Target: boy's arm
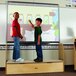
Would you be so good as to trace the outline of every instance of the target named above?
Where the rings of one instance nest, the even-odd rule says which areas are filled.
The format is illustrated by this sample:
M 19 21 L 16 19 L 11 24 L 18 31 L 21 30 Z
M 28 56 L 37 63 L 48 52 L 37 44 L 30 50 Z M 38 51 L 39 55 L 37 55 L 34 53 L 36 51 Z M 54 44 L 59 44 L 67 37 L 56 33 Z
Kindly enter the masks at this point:
M 40 45 L 40 36 L 42 35 L 38 35 L 38 45 Z
M 33 29 L 34 27 L 34 25 L 31 21 L 30 19 L 29 22 L 32 27 Z

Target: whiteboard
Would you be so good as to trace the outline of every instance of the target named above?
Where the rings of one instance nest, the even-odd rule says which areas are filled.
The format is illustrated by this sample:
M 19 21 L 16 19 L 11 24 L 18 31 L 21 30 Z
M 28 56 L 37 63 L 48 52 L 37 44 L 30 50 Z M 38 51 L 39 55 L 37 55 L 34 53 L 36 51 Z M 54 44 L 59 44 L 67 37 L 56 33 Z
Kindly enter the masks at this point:
M 68 44 L 73 44 L 73 38 L 76 37 L 76 9 L 72 8 L 60 8 L 60 41 L 65 44 L 67 43 Z
M 20 23 L 20 26 L 22 30 L 21 30 L 23 37 L 24 38 L 20 41 L 25 42 L 34 42 L 35 38 L 34 37 L 34 29 L 31 28 L 29 23 L 28 20 L 31 20 L 35 27 L 36 25 L 37 27 L 35 20 L 37 18 L 41 18 L 42 20 L 41 29 L 42 27 L 42 32 L 41 36 L 42 38 L 42 42 L 59 42 L 60 38 L 58 37 L 60 37 L 59 32 L 59 14 L 58 14 L 59 12 L 58 7 L 59 9 L 58 5 L 45 4 L 35 3 L 11 3 L 13 4 L 9 3 L 8 6 L 8 23 L 7 38 L 7 42 L 13 42 L 13 38 L 11 37 L 12 33 L 11 30 L 12 32 L 11 27 L 12 29 L 11 25 L 13 20 L 14 20 L 13 15 L 13 13 L 17 11 L 18 13 L 19 11 L 19 18 L 18 22 Z

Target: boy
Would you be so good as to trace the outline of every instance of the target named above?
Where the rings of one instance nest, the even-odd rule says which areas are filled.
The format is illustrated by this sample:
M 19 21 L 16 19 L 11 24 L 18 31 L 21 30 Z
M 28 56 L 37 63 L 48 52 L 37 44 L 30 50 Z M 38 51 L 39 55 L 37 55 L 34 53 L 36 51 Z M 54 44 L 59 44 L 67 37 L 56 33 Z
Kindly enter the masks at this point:
M 42 19 L 41 18 L 37 18 L 36 21 L 36 27 L 34 27 L 33 23 L 29 20 L 31 26 L 33 26 L 31 27 L 35 29 L 34 33 L 35 41 L 36 48 L 37 58 L 33 60 L 36 62 L 42 62 L 43 60 L 42 47 L 41 45 L 42 41 L 41 37 L 42 31 L 41 26 L 40 26 L 42 22 Z
M 25 60 L 21 58 L 20 57 L 20 37 L 22 40 L 23 36 L 21 34 L 20 28 L 20 24 L 18 22 L 19 17 L 19 13 L 17 12 L 16 11 L 13 15 L 14 19 L 12 23 L 12 35 L 14 42 L 13 57 L 13 61 L 14 60 L 17 62 L 23 62 Z

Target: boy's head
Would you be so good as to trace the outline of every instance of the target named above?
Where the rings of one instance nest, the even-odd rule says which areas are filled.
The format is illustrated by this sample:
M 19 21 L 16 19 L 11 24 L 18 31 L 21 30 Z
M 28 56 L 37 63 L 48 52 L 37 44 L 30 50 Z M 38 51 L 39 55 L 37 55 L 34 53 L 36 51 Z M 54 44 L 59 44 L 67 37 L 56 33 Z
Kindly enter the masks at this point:
M 42 19 L 40 18 L 36 18 L 36 25 L 39 26 L 41 25 L 42 21 Z
M 18 19 L 19 17 L 19 13 L 17 12 L 16 11 L 13 15 L 14 19 Z

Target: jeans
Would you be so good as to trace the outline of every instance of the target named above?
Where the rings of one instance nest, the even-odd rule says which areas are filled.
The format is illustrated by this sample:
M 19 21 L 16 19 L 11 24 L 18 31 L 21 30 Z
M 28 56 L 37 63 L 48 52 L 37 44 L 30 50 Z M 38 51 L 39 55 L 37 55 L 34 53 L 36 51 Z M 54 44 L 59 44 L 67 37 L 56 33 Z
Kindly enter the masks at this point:
M 44 60 L 43 59 L 42 47 L 41 45 L 36 44 L 36 48 L 37 58 L 38 59 Z
M 19 37 L 13 37 L 14 42 L 13 53 L 13 59 L 15 60 L 19 58 L 20 58 L 20 42 Z

